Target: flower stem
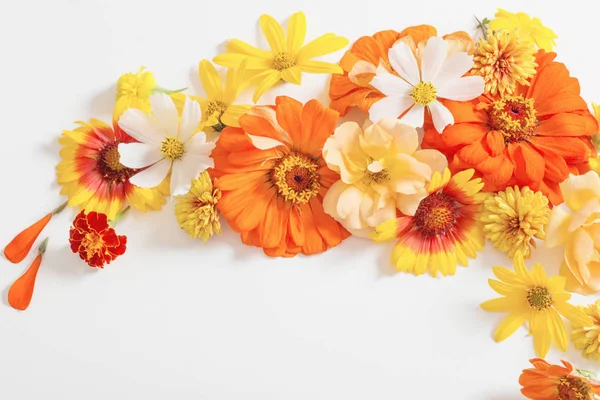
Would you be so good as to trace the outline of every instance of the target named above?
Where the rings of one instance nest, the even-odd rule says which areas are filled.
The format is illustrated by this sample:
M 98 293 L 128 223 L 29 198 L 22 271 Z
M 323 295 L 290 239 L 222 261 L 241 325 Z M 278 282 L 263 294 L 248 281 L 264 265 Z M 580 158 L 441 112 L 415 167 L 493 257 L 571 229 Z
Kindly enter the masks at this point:
M 52 211 L 52 215 L 56 215 L 63 211 L 66 207 L 68 205 L 68 201 L 66 201 L 60 205 Z
M 478 24 L 478 25 L 482 32 L 483 36 L 484 39 L 487 40 L 487 29 L 484 23 L 480 20 L 479 20 L 477 16 L 474 16 Z
M 38 248 L 38 254 L 41 255 L 45 253 L 47 248 L 48 240 L 49 242 L 49 237 L 46 237 L 41 243 L 39 247 Z
M 171 90 L 159 87 L 160 86 L 156 86 L 153 90 L 152 88 L 152 93 L 162 93 L 170 95 L 170 94 L 179 93 L 184 91 L 188 88 L 187 87 L 175 90 Z
M 128 206 L 120 212 L 115 216 L 114 220 L 111 221 L 109 225 L 113 228 L 114 228 L 123 216 L 129 211 L 131 207 L 129 206 Z

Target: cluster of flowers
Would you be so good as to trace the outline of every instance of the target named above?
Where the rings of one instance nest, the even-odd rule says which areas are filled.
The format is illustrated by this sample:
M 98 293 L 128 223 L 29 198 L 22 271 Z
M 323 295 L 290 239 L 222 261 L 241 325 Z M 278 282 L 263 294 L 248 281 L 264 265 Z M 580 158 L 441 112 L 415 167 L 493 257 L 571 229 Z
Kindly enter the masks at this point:
M 586 308 L 571 306 L 569 290 L 585 294 L 600 292 L 600 163 L 594 144 L 599 131 L 598 120 L 581 97 L 579 84 L 552 51 L 556 35 L 535 17 L 499 10 L 493 20 L 478 21 L 481 34 L 477 41 L 463 31 L 441 35 L 430 25 L 411 26 L 399 32 L 390 29 L 357 39 L 337 65 L 313 59 L 346 48 L 349 40 L 328 32 L 305 45 L 306 21 L 302 12 L 291 15 L 286 34 L 279 23 L 266 14 L 259 21 L 271 50 L 259 49 L 235 38 L 228 41 L 225 53 L 213 58 L 214 64 L 227 68 L 224 83 L 212 62 L 202 60 L 198 74 L 206 93 L 206 99 L 159 87 L 153 74 L 145 69 L 123 75 L 118 82 L 112 126 L 94 119 L 62 134 L 58 181 L 68 201 L 17 236 L 3 251 L 11 262 L 23 261 L 46 224 L 67 205 L 81 209 L 70 230 L 70 248 L 91 266 L 101 268 L 125 252 L 127 238 L 116 234 L 113 227 L 130 207 L 143 211 L 159 210 L 170 196 L 176 196 L 175 214 L 183 231 L 205 241 L 221 231 L 220 214 L 247 245 L 259 247 L 271 258 L 322 253 L 352 235 L 379 241 L 397 240 L 391 259 L 397 270 L 415 274 L 452 275 L 483 249 L 485 238 L 514 261 L 514 271 L 494 266 L 490 287 L 503 297 L 481 304 L 486 311 L 509 313 L 496 329 L 495 339 L 501 342 L 527 321 L 538 357 L 545 357 L 552 342 L 565 352 L 568 340 L 563 316 L 574 325 L 572 340 L 585 356 L 600 359 L 600 302 Z M 530 398 L 565 398 L 576 392 L 587 398 L 600 391 L 585 374 L 575 374 L 570 363 L 560 368 L 537 358 L 522 375 L 523 393 Z M 277 97 L 274 105 L 235 104 L 239 92 L 253 86 L 254 102 L 280 81 L 300 85 L 303 73 L 331 74 L 329 108 L 314 99 L 304 104 L 285 96 Z M 524 264 L 537 240 L 544 240 L 549 247 L 565 245 L 561 275 L 548 278 L 539 263 L 529 271 Z M 15 309 L 26 309 L 31 299 L 35 277 L 47 244 L 44 240 L 30 269 L 9 289 L 9 302 Z M 354 107 L 369 115 L 362 126 L 354 122 L 337 122 Z

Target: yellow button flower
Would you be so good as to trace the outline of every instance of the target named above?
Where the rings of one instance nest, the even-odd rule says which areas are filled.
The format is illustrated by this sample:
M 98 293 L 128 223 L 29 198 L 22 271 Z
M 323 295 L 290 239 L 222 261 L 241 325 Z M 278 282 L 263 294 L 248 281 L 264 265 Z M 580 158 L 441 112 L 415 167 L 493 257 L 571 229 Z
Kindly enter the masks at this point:
M 548 52 L 551 51 L 556 44 L 554 40 L 558 37 L 552 30 L 542 24 L 539 18 L 532 18 L 527 14 L 522 12 L 512 13 L 499 8 L 495 15 L 495 19 L 490 22 L 489 27 L 490 31 L 504 31 L 515 32 L 523 41 L 527 41 Z

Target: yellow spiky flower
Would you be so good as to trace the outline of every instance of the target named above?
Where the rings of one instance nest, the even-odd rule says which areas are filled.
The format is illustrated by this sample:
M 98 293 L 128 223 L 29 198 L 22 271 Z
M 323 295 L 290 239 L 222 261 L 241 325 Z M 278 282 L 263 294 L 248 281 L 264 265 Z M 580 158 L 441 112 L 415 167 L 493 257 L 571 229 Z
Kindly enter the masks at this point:
M 193 238 L 200 238 L 205 241 L 212 237 L 214 233 L 220 235 L 221 229 L 218 210 L 216 205 L 221 196 L 221 191 L 213 186 L 210 176 L 205 170 L 196 180 L 192 182 L 192 186 L 187 194 L 175 198 L 178 203 L 175 206 L 175 213 L 180 226 L 183 229 Z
M 550 214 L 548 198 L 540 192 L 534 192 L 528 187 L 520 188 L 515 185 L 488 197 L 484 202 L 484 209 L 481 216 L 481 220 L 484 224 L 484 235 L 500 251 L 507 252 L 509 257 L 513 258 L 516 252 L 520 250 L 525 258 L 529 257 L 531 252 L 531 245 L 535 246 L 534 238 L 545 239 L 544 227 L 548 222 Z
M 482 76 L 485 82 L 485 93 L 493 95 L 500 94 L 501 96 L 514 93 L 517 84 L 529 85 L 528 79 L 536 73 L 535 48 L 526 42 L 521 42 L 515 34 L 505 31 L 488 33 L 487 39 L 481 39 L 477 45 L 473 60 L 474 64 L 471 74 Z
M 489 24 L 490 31 L 502 31 L 515 32 L 522 41 L 534 44 L 539 48 L 549 52 L 556 44 L 554 40 L 558 37 L 551 29 L 543 25 L 540 19 L 536 17 L 532 18 L 527 14 L 522 12 L 512 13 L 502 9 L 498 9 L 493 20 Z
M 592 359 L 595 361 L 600 361 L 600 300 L 597 300 L 596 302 L 585 307 L 579 306 L 591 319 L 592 324 L 582 325 L 572 324 L 573 331 L 572 332 L 571 337 L 574 344 L 577 349 L 582 350 L 582 355 L 587 358 Z

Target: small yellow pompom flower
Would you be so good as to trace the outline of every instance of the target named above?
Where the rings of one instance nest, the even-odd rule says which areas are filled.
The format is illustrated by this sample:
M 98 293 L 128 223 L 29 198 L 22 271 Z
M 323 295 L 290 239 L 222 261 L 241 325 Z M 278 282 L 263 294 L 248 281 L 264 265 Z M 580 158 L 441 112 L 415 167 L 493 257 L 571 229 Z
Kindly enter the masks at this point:
M 546 51 L 551 51 L 556 44 L 554 40 L 558 37 L 552 30 L 542 24 L 539 18 L 532 18 L 527 14 L 522 12 L 512 13 L 499 8 L 495 15 L 495 19 L 490 22 L 489 27 L 490 31 L 504 31 L 515 32 L 522 40 L 536 45 L 537 47 Z
M 118 79 L 117 86 L 116 104 L 114 109 L 113 120 L 117 120 L 126 109 L 133 108 L 139 109 L 145 112 L 150 112 L 150 104 L 149 99 L 153 91 L 157 86 L 157 82 L 152 72 L 145 70 L 145 67 L 141 67 L 136 73 L 125 73 Z
M 582 355 L 587 358 L 592 359 L 595 361 L 600 361 L 600 300 L 597 300 L 596 302 L 585 307 L 580 307 L 592 320 L 593 323 L 589 325 L 582 325 L 572 324 L 573 329 L 571 337 L 576 348 L 582 350 Z
M 178 202 L 175 206 L 175 213 L 180 226 L 183 229 L 193 238 L 201 237 L 204 242 L 212 237 L 214 233 L 220 235 L 221 229 L 218 210 L 216 205 L 221 196 L 221 190 L 214 188 L 209 174 L 205 171 L 193 182 L 190 190 L 186 195 L 175 197 Z
M 482 76 L 485 82 L 485 93 L 493 95 L 499 94 L 503 96 L 514 92 L 517 84 L 529 86 L 528 79 L 535 75 L 537 65 L 535 61 L 535 49 L 526 42 L 521 42 L 517 36 L 510 32 L 494 32 L 488 34 L 486 39 L 481 39 L 477 45 L 473 60 L 474 64 L 471 74 Z
M 599 125 L 600 125 L 600 105 L 592 102 L 592 106 L 596 120 L 597 120 Z M 592 141 L 596 149 L 596 150 L 600 150 L 600 132 L 598 132 L 592 137 Z M 595 171 L 599 172 L 600 174 L 600 171 Z
M 540 192 L 534 192 L 528 187 L 520 188 L 516 185 L 514 188 L 508 187 L 505 191 L 501 191 L 494 195 L 490 195 L 484 202 L 484 209 L 481 216 L 481 220 L 484 224 L 484 236 L 491 241 L 495 248 L 503 252 L 508 252 L 508 257 L 513 258 L 516 252 L 520 251 L 524 257 L 529 257 L 531 252 L 530 246 L 535 245 L 534 238 L 545 239 L 544 226 L 548 223 L 550 212 L 548 199 Z

